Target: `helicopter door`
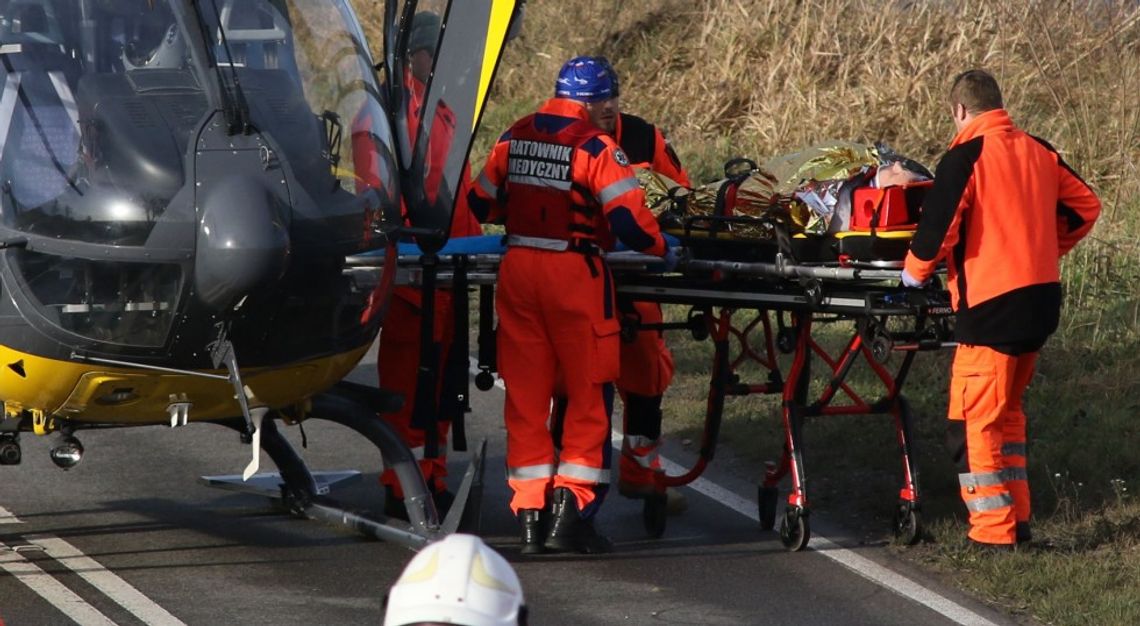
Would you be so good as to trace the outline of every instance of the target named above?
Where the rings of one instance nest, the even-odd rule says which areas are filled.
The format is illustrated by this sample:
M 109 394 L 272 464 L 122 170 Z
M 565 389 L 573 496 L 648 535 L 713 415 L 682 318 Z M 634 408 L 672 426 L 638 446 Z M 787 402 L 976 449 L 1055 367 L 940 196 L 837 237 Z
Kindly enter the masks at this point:
M 457 196 L 464 192 L 469 178 L 466 165 L 473 136 L 483 110 L 486 95 L 497 67 L 510 25 L 519 4 L 517 0 L 413 0 L 403 4 L 398 30 L 385 36 L 386 57 L 389 61 L 389 83 L 396 116 L 395 125 L 400 148 L 402 184 L 409 222 L 417 231 L 417 243 L 426 251 L 437 251 L 447 240 Z M 423 25 L 439 24 L 435 45 L 425 48 L 431 56 L 430 63 L 422 63 L 415 57 L 425 52 Z M 413 32 L 416 14 L 433 14 L 420 17 L 421 28 Z

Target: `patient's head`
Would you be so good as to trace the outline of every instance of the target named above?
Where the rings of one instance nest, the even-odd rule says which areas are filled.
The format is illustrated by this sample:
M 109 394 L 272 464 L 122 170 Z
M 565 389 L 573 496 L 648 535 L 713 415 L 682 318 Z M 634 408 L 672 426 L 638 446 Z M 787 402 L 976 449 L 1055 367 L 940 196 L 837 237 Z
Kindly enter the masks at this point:
M 923 173 L 907 167 L 903 161 L 896 160 L 883 165 L 878 168 L 875 181 L 877 187 L 883 188 L 891 186 L 903 185 L 925 180 L 929 180 L 929 177 Z

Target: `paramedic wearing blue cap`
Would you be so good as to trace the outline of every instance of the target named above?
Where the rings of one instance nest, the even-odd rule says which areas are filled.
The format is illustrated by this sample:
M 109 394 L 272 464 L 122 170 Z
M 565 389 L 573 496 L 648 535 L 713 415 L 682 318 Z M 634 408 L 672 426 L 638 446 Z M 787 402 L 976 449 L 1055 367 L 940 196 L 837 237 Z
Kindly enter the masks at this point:
M 623 341 L 621 347 L 621 372 L 616 384 L 623 403 L 623 439 L 618 488 L 623 496 L 634 498 L 666 497 L 669 513 L 681 512 L 686 506 L 684 495 L 673 489 L 663 487 L 664 472 L 657 454 L 661 440 L 662 398 L 672 379 L 674 371 L 673 357 L 665 344 L 662 331 L 646 330 L 636 333 L 631 341 Z M 602 78 L 594 90 L 595 101 L 586 104 L 592 123 L 613 137 L 635 169 L 648 169 L 682 187 L 692 187 L 688 175 L 661 130 L 643 118 L 620 111 L 620 78 L 605 56 L 576 58 L 598 68 Z M 624 316 L 644 325 L 661 324 L 663 320 L 660 304 L 647 302 L 618 302 Z M 604 232 L 598 241 L 605 249 L 613 248 L 613 238 Z M 564 405 L 560 398 L 555 411 L 561 413 Z
M 661 256 L 669 252 L 628 159 L 612 137 L 590 122 L 590 111 L 609 98 L 610 75 L 590 58 L 569 60 L 560 73 L 553 97 L 535 113 L 522 118 L 500 137 L 471 191 L 470 206 L 481 220 L 505 217 L 508 246 L 500 267 L 496 300 L 499 371 L 506 385 L 505 422 L 507 430 L 508 482 L 514 493 L 510 505 L 521 524 L 524 555 L 550 551 L 606 552 L 612 545 L 594 529 L 593 520 L 608 480 L 610 419 L 613 389 L 620 367 L 620 326 L 610 271 L 600 253 L 599 238 L 605 228 L 632 249 Z M 567 400 L 560 450 L 556 452 L 548 423 L 557 377 L 561 376 Z

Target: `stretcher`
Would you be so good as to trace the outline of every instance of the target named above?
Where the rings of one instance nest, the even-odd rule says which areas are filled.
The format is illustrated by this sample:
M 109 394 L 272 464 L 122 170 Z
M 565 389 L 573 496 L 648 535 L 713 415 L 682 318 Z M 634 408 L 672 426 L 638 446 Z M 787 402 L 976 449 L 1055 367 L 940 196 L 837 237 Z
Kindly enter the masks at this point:
M 639 330 L 686 330 L 695 340 L 711 340 L 714 348 L 702 441 L 696 463 L 681 475 L 660 475 L 655 495 L 644 499 L 643 521 L 649 535 L 661 537 L 666 525 L 665 488 L 688 484 L 700 476 L 714 457 L 725 404 L 728 398 L 770 393 L 781 397 L 784 438 L 780 460 L 768 463 L 757 494 L 761 530 L 774 530 L 779 512 L 779 485 L 783 478 L 791 477 L 779 530 L 782 543 L 793 552 L 806 548 L 810 537 L 809 506 L 803 450 L 803 431 L 807 418 L 840 415 L 887 415 L 892 418 L 903 470 L 893 529 L 899 541 L 914 544 L 921 536 L 920 493 L 913 452 L 911 411 L 901 391 L 917 352 L 952 347 L 953 319 L 949 296 L 936 279 L 925 289 L 910 289 L 899 286 L 900 248 L 905 252 L 910 233 L 882 237 L 878 233 L 833 237 L 825 241 L 747 242 L 689 231 L 672 240 L 682 259 L 673 272 L 666 272 L 659 258 L 624 250 L 603 255 L 613 274 L 618 299 L 689 306 L 685 320 L 647 326 L 632 318 L 623 321 L 623 335 L 630 338 Z M 400 250 L 397 284 L 478 289 L 480 309 L 476 387 L 490 389 L 494 374 L 493 287 L 502 250 L 497 236 L 454 241 L 426 263 L 413 247 Z M 839 351 L 829 350 L 813 334 L 818 327 L 836 321 L 849 321 L 849 338 Z M 868 367 L 881 387 L 881 396 L 868 401 L 848 380 L 857 367 Z M 469 336 L 467 299 L 457 297 L 456 336 Z M 824 383 L 818 395 L 812 395 L 812 361 L 822 362 Z M 767 376 L 759 381 L 744 381 L 739 372 L 747 365 L 758 366 Z M 887 361 L 895 353 L 903 355 L 894 369 Z M 781 365 L 780 354 L 790 356 L 790 365 Z

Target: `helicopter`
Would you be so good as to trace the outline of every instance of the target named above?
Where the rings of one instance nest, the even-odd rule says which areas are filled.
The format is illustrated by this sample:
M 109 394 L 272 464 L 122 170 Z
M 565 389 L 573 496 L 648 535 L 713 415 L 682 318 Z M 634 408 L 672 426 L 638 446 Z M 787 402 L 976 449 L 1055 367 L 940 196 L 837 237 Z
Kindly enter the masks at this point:
M 360 287 L 345 268 L 347 256 L 382 249 L 394 254 L 396 240 L 412 238 L 427 254 L 444 246 L 470 145 L 510 27 L 522 5 L 514 0 L 387 0 L 383 7 L 383 60 L 372 59 L 361 22 L 347 0 L 0 0 L 0 328 L 0 465 L 22 460 L 21 433 L 56 436 L 50 457 L 65 470 L 81 461 L 84 451 L 77 434 L 86 429 L 212 423 L 234 429 L 253 451 L 243 474 L 210 483 L 278 497 L 296 514 L 343 523 L 367 533 L 415 547 L 458 527 L 467 497 L 481 481 L 481 454 L 475 454 L 451 513 L 441 522 L 411 453 L 377 415 L 402 399 L 343 379 L 374 343 L 392 280 L 387 274 L 375 291 Z M 312 473 L 275 424 L 298 424 L 310 419 L 325 419 L 350 427 L 379 448 L 385 464 L 396 470 L 406 494 L 409 523 L 362 517 L 339 508 L 327 495 L 345 473 Z M 405 79 L 410 23 L 423 3 L 439 13 L 442 23 L 431 76 L 416 94 Z M 281 473 L 257 474 L 263 449 Z

